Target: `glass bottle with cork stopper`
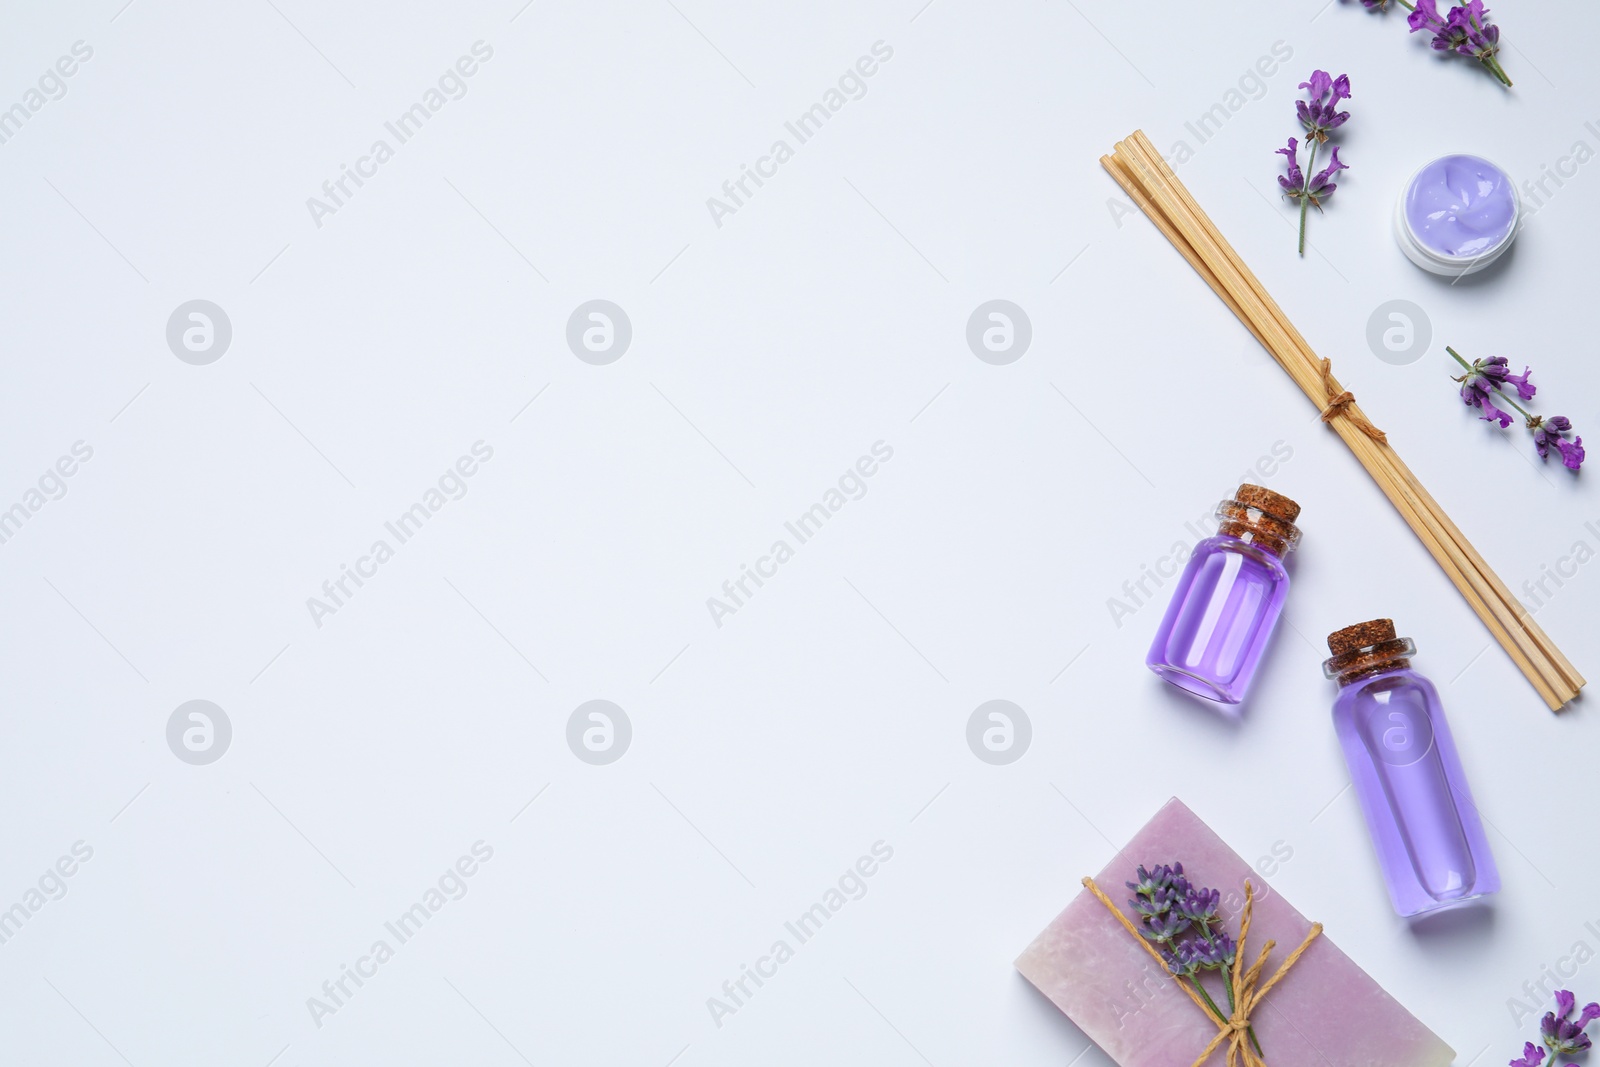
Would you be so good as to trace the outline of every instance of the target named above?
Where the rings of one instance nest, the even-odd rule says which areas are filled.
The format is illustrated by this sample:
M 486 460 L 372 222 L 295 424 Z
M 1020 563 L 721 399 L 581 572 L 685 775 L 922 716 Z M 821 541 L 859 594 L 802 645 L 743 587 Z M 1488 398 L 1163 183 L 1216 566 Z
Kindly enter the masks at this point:
M 1410 917 L 1498 891 L 1499 877 L 1435 686 L 1410 666 L 1417 647 L 1409 638 L 1397 638 L 1393 620 L 1377 619 L 1331 633 L 1324 673 L 1340 685 L 1332 717 L 1396 912 Z
M 1190 555 L 1147 656 L 1146 665 L 1163 679 L 1191 693 L 1229 706 L 1243 701 L 1279 617 L 1289 589 L 1289 576 L 1283 560 L 1301 538 L 1295 523 L 1302 509 L 1295 501 L 1257 485 L 1242 484 L 1234 498 L 1221 501 L 1215 513 L 1220 522 L 1218 534 L 1199 543 Z

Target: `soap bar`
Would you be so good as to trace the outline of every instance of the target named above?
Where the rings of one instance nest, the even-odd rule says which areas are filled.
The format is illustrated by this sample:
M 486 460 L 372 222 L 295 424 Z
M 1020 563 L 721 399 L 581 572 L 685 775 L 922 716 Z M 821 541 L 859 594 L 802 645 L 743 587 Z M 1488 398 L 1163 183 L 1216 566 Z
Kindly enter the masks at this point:
M 1190 1067 L 1219 1030 L 1214 1017 L 1199 1009 L 1104 905 L 1085 888 L 1016 960 L 1016 968 L 1121 1067 Z M 1322 934 L 1258 1006 L 1251 1018 L 1268 1064 L 1277 1067 L 1450 1067 L 1455 1052 L 1402 1006 Z M 1268 939 L 1278 942 L 1261 977 L 1264 982 L 1305 938 L 1312 926 L 1187 807 L 1175 798 L 1168 802 L 1096 879 L 1097 885 L 1137 924 L 1124 883 L 1135 879 L 1135 867 L 1181 862 L 1190 882 L 1220 890 L 1227 932 L 1237 937 L 1247 877 L 1254 890 L 1253 918 L 1243 957 L 1251 964 Z M 1210 973 L 1203 979 L 1216 1001 L 1224 1006 L 1221 975 Z M 1209 1062 L 1221 1065 L 1226 1055 L 1218 1049 Z

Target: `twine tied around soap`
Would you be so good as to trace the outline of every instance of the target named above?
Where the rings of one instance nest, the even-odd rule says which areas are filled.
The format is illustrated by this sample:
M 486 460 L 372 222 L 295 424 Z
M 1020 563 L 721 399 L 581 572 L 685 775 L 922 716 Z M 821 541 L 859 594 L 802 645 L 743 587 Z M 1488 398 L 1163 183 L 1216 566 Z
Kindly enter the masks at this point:
M 1362 414 L 1351 406 L 1355 403 L 1354 394 L 1348 390 L 1341 390 L 1332 375 L 1330 359 L 1321 358 L 1322 387 L 1328 402 L 1319 415 L 1324 424 L 1341 415 L 1348 419 L 1360 430 L 1370 438 L 1381 443 L 1387 444 L 1386 433 L 1374 425 Z
M 1226 1042 L 1226 1062 L 1229 1067 L 1266 1067 L 1266 1062 L 1252 1050 L 1250 1043 L 1251 1014 L 1268 993 L 1287 973 L 1323 931 L 1321 923 L 1314 923 L 1299 947 L 1286 958 L 1271 977 L 1257 989 L 1261 973 L 1276 942 L 1268 940 L 1252 965 L 1241 974 L 1245 946 L 1253 915 L 1254 890 L 1248 878 L 1245 883 L 1246 899 L 1242 914 L 1234 961 L 1228 975 L 1235 1005 L 1231 1017 L 1222 1020 L 1208 1008 L 1194 988 L 1169 973 L 1162 957 L 1118 906 L 1087 876 L 1081 882 L 1112 914 L 1202 1011 L 1219 1026 L 1219 1031 L 1194 1062 L 1193 1067 L 1200 1067 Z

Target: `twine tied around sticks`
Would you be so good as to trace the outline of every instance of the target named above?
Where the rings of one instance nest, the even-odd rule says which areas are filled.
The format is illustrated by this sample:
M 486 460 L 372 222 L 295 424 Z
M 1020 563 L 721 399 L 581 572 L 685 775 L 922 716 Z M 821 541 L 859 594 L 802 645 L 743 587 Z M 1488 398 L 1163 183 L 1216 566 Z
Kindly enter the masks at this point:
M 1321 421 L 1327 423 L 1339 415 L 1345 416 L 1360 430 L 1370 438 L 1387 445 L 1386 433 L 1372 424 L 1364 415 L 1351 409 L 1355 399 L 1354 394 L 1347 390 L 1339 390 L 1331 372 L 1331 361 L 1325 357 L 1321 359 L 1322 386 L 1328 403 L 1321 412 Z
M 1234 959 L 1228 977 L 1235 1007 L 1230 1018 L 1221 1020 L 1206 1006 L 1195 989 L 1167 971 L 1165 961 L 1133 923 L 1089 876 L 1081 882 L 1111 913 L 1201 1010 L 1219 1027 L 1219 1031 L 1194 1062 L 1193 1067 L 1200 1067 L 1226 1042 L 1226 1064 L 1230 1067 L 1267 1067 L 1266 1062 L 1251 1049 L 1251 1016 L 1256 1007 L 1297 962 L 1324 930 L 1320 923 L 1314 923 L 1298 948 L 1287 957 L 1272 976 L 1258 990 L 1257 983 L 1276 941 L 1268 940 L 1253 964 L 1241 974 L 1245 945 L 1252 919 L 1254 891 L 1248 878 L 1245 883 L 1246 897 Z

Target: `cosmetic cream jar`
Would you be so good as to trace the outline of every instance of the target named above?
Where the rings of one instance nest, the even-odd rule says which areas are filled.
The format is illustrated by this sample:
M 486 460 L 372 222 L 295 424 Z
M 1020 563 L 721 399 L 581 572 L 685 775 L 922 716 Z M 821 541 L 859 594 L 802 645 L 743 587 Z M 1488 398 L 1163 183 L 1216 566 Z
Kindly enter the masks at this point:
M 1396 238 L 1403 252 L 1417 266 L 1441 276 L 1459 277 L 1481 271 L 1497 260 L 1513 243 L 1521 222 L 1521 201 L 1513 181 L 1505 171 L 1481 157 L 1463 154 L 1444 156 L 1421 167 L 1408 182 L 1398 202 L 1395 217 Z

